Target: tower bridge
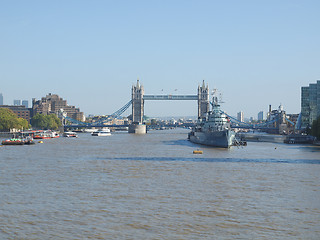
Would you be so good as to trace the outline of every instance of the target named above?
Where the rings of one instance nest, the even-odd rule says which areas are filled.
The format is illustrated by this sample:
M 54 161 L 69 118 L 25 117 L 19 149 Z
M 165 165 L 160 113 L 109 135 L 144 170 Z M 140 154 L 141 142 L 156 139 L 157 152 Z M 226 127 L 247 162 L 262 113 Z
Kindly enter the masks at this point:
M 132 92 L 131 99 L 128 103 L 118 110 L 112 114 L 102 119 L 98 122 L 94 123 L 88 123 L 80 122 L 65 116 L 63 118 L 72 124 L 65 125 L 65 127 L 77 128 L 86 127 L 97 127 L 102 126 L 109 127 L 104 124 L 112 119 L 118 117 L 128 109 L 132 104 L 132 125 L 127 125 L 129 128 L 129 133 L 146 133 L 146 125 L 143 124 L 144 108 L 145 101 L 162 100 L 189 100 L 198 101 L 198 117 L 204 117 L 209 110 L 210 106 L 209 94 L 209 90 L 208 83 L 206 86 L 203 80 L 201 87 L 199 84 L 197 95 L 145 95 L 143 84 L 141 85 L 138 79 L 136 84 L 132 86 Z M 111 127 L 115 125 L 108 125 Z
M 210 105 L 209 96 L 209 86 L 205 86 L 205 82 L 203 80 L 202 86 L 198 86 L 198 94 L 196 95 L 144 95 L 144 87 L 140 83 L 138 79 L 136 85 L 132 85 L 132 125 L 129 126 L 129 133 L 146 133 L 146 126 L 141 123 L 143 123 L 144 109 L 144 105 L 145 101 L 154 100 L 194 100 L 198 101 L 198 117 L 204 117 L 209 110 Z

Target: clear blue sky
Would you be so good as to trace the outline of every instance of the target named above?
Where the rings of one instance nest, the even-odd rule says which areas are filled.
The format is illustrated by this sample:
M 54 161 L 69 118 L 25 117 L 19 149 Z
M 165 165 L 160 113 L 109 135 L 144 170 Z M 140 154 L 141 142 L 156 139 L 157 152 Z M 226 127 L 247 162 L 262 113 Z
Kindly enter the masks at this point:
M 320 79 L 320 0 L 277 0 L 259 1 L 255 0 L 203 1 L 174 0 L 166 1 L 124 1 L 90 0 L 46 1 L 40 0 L 6 1 L 2 0 L 0 6 L 0 92 L 4 94 L 4 104 L 12 104 L 14 99 L 39 99 L 49 93 L 55 93 L 67 100 L 70 105 L 74 105 L 87 114 L 109 114 L 117 110 L 130 100 L 132 86 L 138 77 L 145 88 L 146 94 L 196 94 L 197 88 L 204 78 L 211 89 L 217 88 L 222 92 L 225 103 L 222 108 L 233 116 L 239 111 L 243 111 L 246 117 L 257 117 L 257 113 L 262 110 L 266 112 L 270 103 L 275 109 L 281 102 L 288 113 L 300 113 L 300 88 Z M 145 102 L 147 116 L 166 116 L 197 115 L 197 102 L 161 102 Z

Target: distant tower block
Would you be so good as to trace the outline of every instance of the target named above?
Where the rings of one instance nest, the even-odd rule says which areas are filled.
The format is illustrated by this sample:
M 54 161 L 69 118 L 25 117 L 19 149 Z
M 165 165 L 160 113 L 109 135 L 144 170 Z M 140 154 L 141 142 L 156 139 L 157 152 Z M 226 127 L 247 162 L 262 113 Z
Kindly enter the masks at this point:
M 142 85 L 141 86 L 138 79 L 137 82 L 136 86 L 133 85 L 132 88 L 132 121 L 135 123 L 141 123 L 143 122 L 144 108 L 144 98 L 143 100 L 144 93 L 144 89 Z
M 206 116 L 206 115 L 209 111 L 210 107 L 209 98 L 209 89 L 208 84 L 206 87 L 204 81 L 204 79 L 201 87 L 200 85 L 198 88 L 198 118 L 202 118 Z

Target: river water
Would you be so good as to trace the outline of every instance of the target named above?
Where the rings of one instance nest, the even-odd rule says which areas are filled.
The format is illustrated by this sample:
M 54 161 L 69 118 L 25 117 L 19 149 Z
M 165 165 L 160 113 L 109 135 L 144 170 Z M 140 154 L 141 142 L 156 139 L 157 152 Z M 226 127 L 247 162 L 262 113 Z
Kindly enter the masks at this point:
M 187 140 L 187 130 L 177 129 L 175 130 L 152 131 L 145 135 L 137 135 L 125 133 L 114 133 L 108 137 L 93 137 L 89 134 L 79 134 L 79 138 L 67 138 L 49 139 L 31 146 L 0 146 L 0 239 L 320 239 L 320 148 L 312 146 L 249 142 L 247 147 L 224 149 L 204 147 L 192 143 Z M 203 150 L 203 155 L 192 154 L 195 149 Z

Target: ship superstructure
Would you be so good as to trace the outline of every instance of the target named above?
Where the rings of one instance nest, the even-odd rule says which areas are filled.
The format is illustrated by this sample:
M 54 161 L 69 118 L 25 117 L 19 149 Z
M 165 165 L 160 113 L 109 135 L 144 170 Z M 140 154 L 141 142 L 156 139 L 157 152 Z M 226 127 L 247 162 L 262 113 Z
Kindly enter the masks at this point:
M 196 125 L 189 134 L 188 138 L 192 142 L 196 143 L 210 146 L 228 148 L 233 145 L 234 145 L 235 141 L 235 133 L 231 129 L 230 122 L 226 114 L 221 111 L 219 102 L 215 91 L 211 102 L 212 110 L 207 113 L 207 116 L 199 119 Z

